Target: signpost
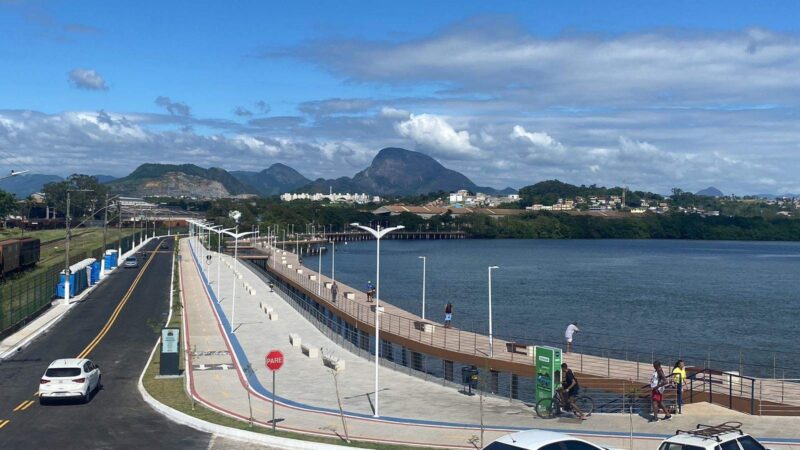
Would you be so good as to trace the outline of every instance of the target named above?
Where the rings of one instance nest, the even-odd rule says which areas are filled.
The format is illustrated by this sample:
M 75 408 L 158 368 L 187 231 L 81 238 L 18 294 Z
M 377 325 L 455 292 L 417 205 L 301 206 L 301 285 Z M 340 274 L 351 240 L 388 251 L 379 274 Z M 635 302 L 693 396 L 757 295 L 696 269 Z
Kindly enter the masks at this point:
M 179 364 L 179 352 L 180 332 L 180 328 L 162 328 L 160 364 L 159 374 L 164 375 L 175 376 L 180 375 Z
M 282 366 L 284 362 L 284 355 L 279 350 L 272 350 L 266 355 L 265 360 L 266 367 L 272 372 L 272 393 L 273 397 L 272 408 L 272 425 L 273 433 L 276 429 L 275 408 L 276 395 L 275 386 L 275 374 Z

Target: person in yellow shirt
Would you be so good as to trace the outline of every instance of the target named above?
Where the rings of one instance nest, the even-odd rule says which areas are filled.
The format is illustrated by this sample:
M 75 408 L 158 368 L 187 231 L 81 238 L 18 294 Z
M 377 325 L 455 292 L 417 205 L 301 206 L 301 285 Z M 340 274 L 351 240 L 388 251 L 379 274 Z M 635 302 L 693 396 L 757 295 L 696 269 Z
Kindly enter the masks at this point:
M 677 389 L 677 410 L 679 414 L 681 413 L 683 401 L 682 396 L 683 385 L 684 385 L 686 378 L 685 362 L 680 358 L 676 363 L 672 371 L 673 381 Z

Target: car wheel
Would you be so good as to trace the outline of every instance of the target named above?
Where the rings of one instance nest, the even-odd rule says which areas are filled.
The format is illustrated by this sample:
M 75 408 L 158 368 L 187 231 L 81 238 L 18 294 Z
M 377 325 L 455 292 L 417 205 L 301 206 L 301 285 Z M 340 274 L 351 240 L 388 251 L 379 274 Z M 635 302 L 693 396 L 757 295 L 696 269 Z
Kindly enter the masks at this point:
M 99 376 L 98 379 L 97 383 L 95 387 L 95 390 L 96 392 L 102 389 L 102 376 Z
M 47 403 L 47 399 L 45 397 L 39 396 L 39 404 L 42 405 L 46 405 Z

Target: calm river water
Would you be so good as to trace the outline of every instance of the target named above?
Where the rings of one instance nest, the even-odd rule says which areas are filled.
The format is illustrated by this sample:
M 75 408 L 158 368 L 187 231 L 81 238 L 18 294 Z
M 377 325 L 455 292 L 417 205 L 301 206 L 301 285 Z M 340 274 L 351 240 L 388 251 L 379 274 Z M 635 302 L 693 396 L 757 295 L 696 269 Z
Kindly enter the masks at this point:
M 621 240 L 478 240 L 386 241 L 381 243 L 381 298 L 414 313 L 421 314 L 422 256 L 427 256 L 427 318 L 441 322 L 446 301 L 454 303 L 454 326 L 488 334 L 488 265 L 501 266 L 493 272 L 493 325 L 495 336 L 538 343 L 561 344 L 565 326 L 575 320 L 583 332 L 576 337 L 577 351 L 650 361 L 654 356 L 669 363 L 680 356 L 695 364 L 734 370 L 742 369 L 745 374 L 789 376 L 800 354 L 800 332 L 796 326 L 800 307 L 800 243 L 704 241 Z M 336 244 L 336 278 L 363 291 L 367 281 L 375 281 L 375 241 Z M 331 256 L 329 250 L 322 258 L 324 273 L 330 275 Z M 316 255 L 305 257 L 307 267 L 317 268 L 318 260 Z

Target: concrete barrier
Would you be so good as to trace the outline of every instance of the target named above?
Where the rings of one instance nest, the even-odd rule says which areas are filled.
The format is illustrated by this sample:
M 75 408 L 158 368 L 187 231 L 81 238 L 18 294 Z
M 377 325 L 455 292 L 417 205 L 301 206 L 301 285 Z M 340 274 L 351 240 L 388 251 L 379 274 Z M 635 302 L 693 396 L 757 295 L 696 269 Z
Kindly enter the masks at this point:
M 301 339 L 299 335 L 295 333 L 290 333 L 289 336 L 289 341 L 291 346 L 294 347 L 300 347 L 302 342 L 301 343 Z
M 344 294 L 345 298 L 351 300 L 355 300 L 355 293 L 351 292 L 345 292 Z
M 319 354 L 319 349 L 315 347 L 311 347 L 310 345 L 306 344 L 302 344 L 300 345 L 302 353 L 312 359 L 318 358 Z
M 333 356 L 323 356 L 322 360 L 324 365 L 332 369 L 337 372 L 345 369 L 345 361 Z
M 317 276 L 313 274 L 309 274 L 311 275 L 308 275 L 309 280 L 314 281 L 316 281 L 317 277 Z
M 272 310 L 268 313 L 268 317 L 270 321 L 277 321 L 278 319 L 278 314 L 273 310 Z

